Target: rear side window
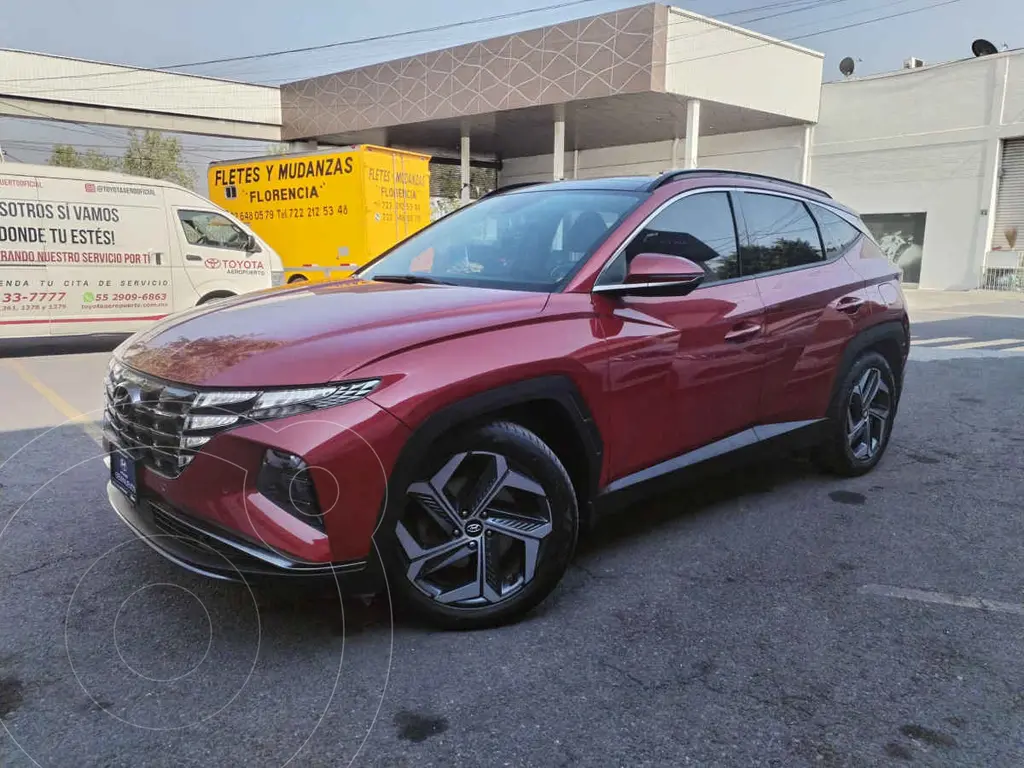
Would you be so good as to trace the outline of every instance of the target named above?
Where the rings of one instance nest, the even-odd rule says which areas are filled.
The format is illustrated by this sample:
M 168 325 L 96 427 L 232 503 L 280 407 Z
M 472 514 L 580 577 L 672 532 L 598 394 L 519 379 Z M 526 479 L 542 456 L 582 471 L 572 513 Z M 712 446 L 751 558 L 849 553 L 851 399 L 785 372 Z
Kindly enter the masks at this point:
M 687 258 L 702 266 L 707 275 L 705 284 L 739 277 L 739 270 L 735 224 L 728 194 L 723 192 L 710 192 L 690 195 L 673 202 L 658 214 L 629 244 L 622 255 L 609 268 L 602 277 L 600 284 L 620 283 L 624 280 L 628 263 L 638 253 L 649 252 Z
M 860 237 L 861 233 L 858 229 L 836 214 L 823 207 L 811 204 L 812 211 L 819 225 L 827 259 L 836 257 L 848 250 Z
M 741 264 L 743 274 L 748 276 L 813 264 L 824 260 L 818 229 L 805 204 L 799 200 L 768 194 L 746 192 L 738 196 L 742 201 L 742 210 L 747 229 L 747 242 L 741 251 Z

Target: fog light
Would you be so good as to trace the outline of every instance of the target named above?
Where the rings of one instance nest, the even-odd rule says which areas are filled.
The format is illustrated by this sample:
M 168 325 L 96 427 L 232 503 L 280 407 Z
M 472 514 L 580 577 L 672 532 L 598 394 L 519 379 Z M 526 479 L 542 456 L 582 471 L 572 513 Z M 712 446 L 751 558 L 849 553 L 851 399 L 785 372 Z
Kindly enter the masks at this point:
M 315 486 L 308 466 L 301 457 L 288 453 L 267 448 L 257 482 L 257 488 L 260 493 L 286 511 L 321 532 L 325 531 L 322 512 L 317 498 Z

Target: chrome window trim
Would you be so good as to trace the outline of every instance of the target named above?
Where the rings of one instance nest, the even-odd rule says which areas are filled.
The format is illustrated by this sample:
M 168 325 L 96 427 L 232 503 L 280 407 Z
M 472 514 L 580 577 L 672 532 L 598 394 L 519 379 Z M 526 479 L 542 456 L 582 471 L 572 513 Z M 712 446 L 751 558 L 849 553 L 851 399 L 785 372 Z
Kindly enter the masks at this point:
M 628 236 L 604 264 L 595 279 L 591 292 L 610 292 L 613 287 L 621 290 L 624 284 L 617 283 L 601 286 L 600 282 L 603 276 L 637 236 L 645 229 L 650 222 L 669 206 L 678 201 L 697 194 L 717 192 L 759 194 L 787 198 L 804 203 L 805 205 L 814 204 L 825 208 L 856 228 L 863 235 L 873 242 L 873 238 L 862 221 L 835 205 L 793 193 L 751 187 L 723 185 L 696 188 L 684 191 L 668 199 L 661 204 L 630 232 Z M 824 258 L 819 262 L 760 273 L 717 281 L 696 287 L 695 292 L 705 288 L 728 283 L 732 283 L 804 269 L 830 263 L 843 255 L 842 253 L 830 258 Z M 816 228 L 820 230 L 820 225 L 814 217 L 813 212 L 808 209 Z M 736 216 L 743 214 L 733 206 L 734 227 Z M 822 255 L 827 256 L 823 250 Z
M 693 285 L 697 281 L 693 279 L 685 279 L 676 281 L 645 283 L 622 283 L 608 284 L 594 287 L 592 291 L 596 293 L 608 293 L 613 294 L 627 290 L 630 291 L 638 289 L 648 289 L 684 287 Z

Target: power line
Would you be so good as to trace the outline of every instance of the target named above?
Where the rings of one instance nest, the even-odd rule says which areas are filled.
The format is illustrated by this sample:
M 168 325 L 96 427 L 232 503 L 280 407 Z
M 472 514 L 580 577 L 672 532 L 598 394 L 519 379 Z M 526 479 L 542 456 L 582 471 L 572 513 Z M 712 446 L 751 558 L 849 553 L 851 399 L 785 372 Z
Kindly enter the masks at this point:
M 569 1 L 520 11 L 501 14 L 394 33 L 370 36 L 329 43 L 261 53 L 165 65 L 157 67 L 142 67 L 127 65 L 113 65 L 121 67 L 118 71 L 60 76 L 49 76 L 34 78 L 17 78 L 0 80 L 3 83 L 49 80 L 65 80 L 86 77 L 95 77 L 133 72 L 151 72 L 155 70 L 171 70 L 225 63 L 263 59 L 300 53 L 305 53 L 373 42 L 380 42 L 420 34 L 440 31 L 513 18 L 526 15 L 596 2 L 596 0 L 569 0 Z
M 323 44 L 252 54 L 151 67 L 141 67 L 129 65 L 115 65 L 119 70 L 94 73 L 79 73 L 74 75 L 0 79 L 0 83 L 36 82 L 52 80 L 68 80 L 181 69 L 216 64 L 261 60 L 282 56 L 326 50 L 367 43 L 379 42 L 497 21 L 590 3 L 597 0 L 572 0 L 546 6 L 411 30 L 352 39 Z M 773 14 L 743 21 L 747 23 L 806 11 L 850 0 L 781 0 L 774 2 L 718 14 L 722 19 L 757 11 L 800 6 Z M 137 87 L 143 84 L 133 83 L 128 87 Z M 99 88 L 120 87 L 116 86 L 98 86 Z M 59 93 L 71 89 L 57 89 Z
M 789 7 L 788 10 L 748 20 L 747 22 L 763 20 L 837 4 L 849 0 L 781 0 L 783 1 L 738 10 L 722 14 L 722 16 L 740 15 L 754 10 L 784 7 Z M 820 35 L 848 29 L 889 19 L 916 13 L 959 2 L 963 0 L 946 0 L 920 8 L 876 17 L 822 30 L 818 30 L 785 39 L 782 42 L 790 42 Z M 667 64 L 680 63 L 684 61 L 694 61 L 712 57 L 764 47 L 773 43 L 767 42 L 731 51 L 718 52 L 701 57 L 694 57 L 677 61 L 666 62 Z M 265 54 L 254 54 L 249 56 L 219 59 L 215 61 L 223 61 L 244 59 L 249 60 L 284 54 L 284 50 Z M 138 88 L 145 83 L 128 83 L 103 86 L 95 86 L 89 90 L 109 89 Z M 246 107 L 250 104 L 227 104 L 222 103 L 210 108 L 221 110 L 231 110 Z M 696 37 L 716 30 L 701 30 L 696 34 L 668 37 L 669 41 Z M 39 94 L 72 92 L 74 88 L 59 88 L 46 91 L 39 91 Z M 319 47 L 336 46 L 360 42 L 360 40 L 342 42 Z M 485 20 L 479 19 L 455 23 L 463 25 L 477 23 Z M 74 77 L 96 77 L 102 74 L 118 74 L 111 72 L 92 75 L 78 75 Z M 563 4 L 533 10 L 537 11 L 555 7 L 564 7 L 573 3 Z M 829 18 L 840 18 L 862 12 L 856 11 L 852 14 L 841 14 Z M 165 105 L 166 109 L 184 108 L 192 105 L 184 105 L 180 107 Z M 884 8 L 910 0 L 897 0 Z M 395 33 L 396 36 L 412 34 L 412 32 Z M 576 2 L 589 2 L 593 0 L 576 0 Z M 374 39 L 383 39 L 388 36 L 378 36 Z M 306 49 L 291 49 L 296 52 Z M 526 11 L 521 13 L 529 13 L 534 11 Z M 799 4 L 797 8 L 790 7 Z M 514 14 L 503 14 L 507 16 Z M 437 29 L 442 27 L 430 28 Z M 362 38 L 366 40 L 371 38 Z
M 900 12 L 882 15 L 863 20 L 821 30 L 806 33 L 781 40 L 781 42 L 792 42 L 812 37 L 867 25 L 894 18 L 910 15 L 961 2 L 963 0 L 942 0 L 928 5 Z M 687 63 L 704 59 L 739 53 L 777 44 L 778 41 L 767 41 L 756 45 L 729 51 L 721 51 L 706 55 L 666 62 L 668 64 Z M 89 133 L 109 140 L 113 137 L 102 134 L 97 130 L 87 126 L 70 126 L 66 129 Z M 0 100 L 0 104 L 6 103 L 9 107 L 46 119 L 52 119 L 51 117 L 22 106 Z M 768 4 L 777 7 L 795 4 L 795 0 L 786 0 L 785 2 Z M 835 4 L 844 0 L 818 0 L 819 4 Z M 237 109 L 237 106 L 220 104 L 217 108 L 226 109 Z M 672 40 L 698 36 L 696 35 L 680 35 Z M 478 22 L 460 22 L 460 24 L 479 23 Z M 577 2 L 588 2 L 593 0 L 577 0 Z M 563 7 L 568 4 L 561 4 L 553 7 Z M 166 109 L 176 108 L 164 105 Z M 807 6 L 798 10 L 808 10 Z M 279 55 L 274 53 L 265 55 Z M 224 151 L 231 151 L 226 147 Z
M 481 23 L 500 18 L 570 6 L 595 0 L 574 0 L 574 2 L 564 3 L 521 12 L 460 22 L 428 28 L 302 48 L 236 57 L 229 57 L 185 64 L 171 65 L 155 69 L 179 68 L 209 64 L 259 60 L 282 55 L 383 40 L 425 32 L 432 32 L 457 26 Z M 722 19 L 757 11 L 784 8 L 788 9 L 747 20 L 742 23 L 750 23 L 790 15 L 850 1 L 846 0 L 781 0 L 776 2 L 739 9 L 721 14 Z M 96 77 L 154 71 L 148 68 L 130 68 L 113 72 L 81 74 L 57 78 L 50 76 L 36 78 L 0 79 L 0 83 L 33 82 L 55 79 L 66 80 L 78 78 Z M 135 90 L 146 85 L 160 83 L 160 78 L 154 78 L 149 81 L 90 86 L 88 90 Z M 77 92 L 78 88 L 72 86 L 37 90 L 33 95 L 49 95 Z M 151 90 L 177 90 L 178 86 L 165 85 Z M 270 82 L 288 82 L 294 78 L 273 78 Z M 210 82 L 209 89 L 222 87 L 222 82 Z M 672 26 L 671 22 L 655 26 L 655 32 L 660 27 Z M 697 35 L 715 31 L 715 29 L 703 31 Z M 194 84 L 188 87 L 192 89 L 202 86 Z
M 722 51 L 707 55 L 675 60 L 666 62 L 666 66 L 671 64 L 688 63 L 705 59 L 735 54 L 778 44 L 780 42 L 791 43 L 808 38 L 867 25 L 894 18 L 901 17 L 959 3 L 964 0 L 943 0 L 926 6 L 896 13 L 879 16 L 826 29 L 811 32 L 782 39 L 768 41 L 755 45 L 728 51 Z
M 770 46 L 780 42 L 792 42 L 870 24 L 889 19 L 910 15 L 961 2 L 963 0 L 944 0 L 936 3 L 900 12 L 882 15 L 842 25 L 810 32 L 775 41 L 768 41 L 730 51 L 720 51 L 702 56 L 691 57 L 666 62 L 666 65 L 698 61 L 703 59 L 729 55 Z M 219 111 L 230 111 L 250 106 L 250 104 L 230 104 L 220 103 L 206 108 Z M 694 38 L 716 30 L 700 30 L 695 34 L 669 36 L 668 41 Z M 816 8 L 837 4 L 848 0 L 814 0 Z M 811 8 L 806 4 L 808 0 L 798 0 L 806 5 L 796 9 L 792 9 L 786 13 L 807 11 Z M 192 106 L 190 103 L 185 105 L 163 105 L 164 109 L 184 109 Z M 40 93 L 57 93 L 70 91 L 75 89 L 53 89 L 49 91 L 40 91 Z M 98 86 L 89 90 L 126 87 L 120 84 L 111 86 Z M 795 0 L 784 0 L 784 2 L 772 4 L 777 7 L 783 5 L 792 5 Z M 883 8 L 911 0 L 897 0 Z M 770 15 L 776 17 L 786 14 L 780 13 Z M 845 14 L 829 18 L 842 18 Z M 128 87 L 138 87 L 138 83 Z

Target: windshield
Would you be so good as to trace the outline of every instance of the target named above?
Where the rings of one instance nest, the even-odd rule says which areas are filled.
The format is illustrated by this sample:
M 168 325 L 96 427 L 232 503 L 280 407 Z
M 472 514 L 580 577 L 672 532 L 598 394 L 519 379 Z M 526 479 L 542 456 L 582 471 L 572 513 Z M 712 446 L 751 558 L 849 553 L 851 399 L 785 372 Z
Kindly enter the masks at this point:
M 486 198 L 439 221 L 419 232 L 358 272 L 357 276 L 364 279 L 402 278 L 483 287 L 550 292 L 560 289 L 623 218 L 637 206 L 642 198 L 639 194 L 617 191 L 548 188 L 513 192 Z

